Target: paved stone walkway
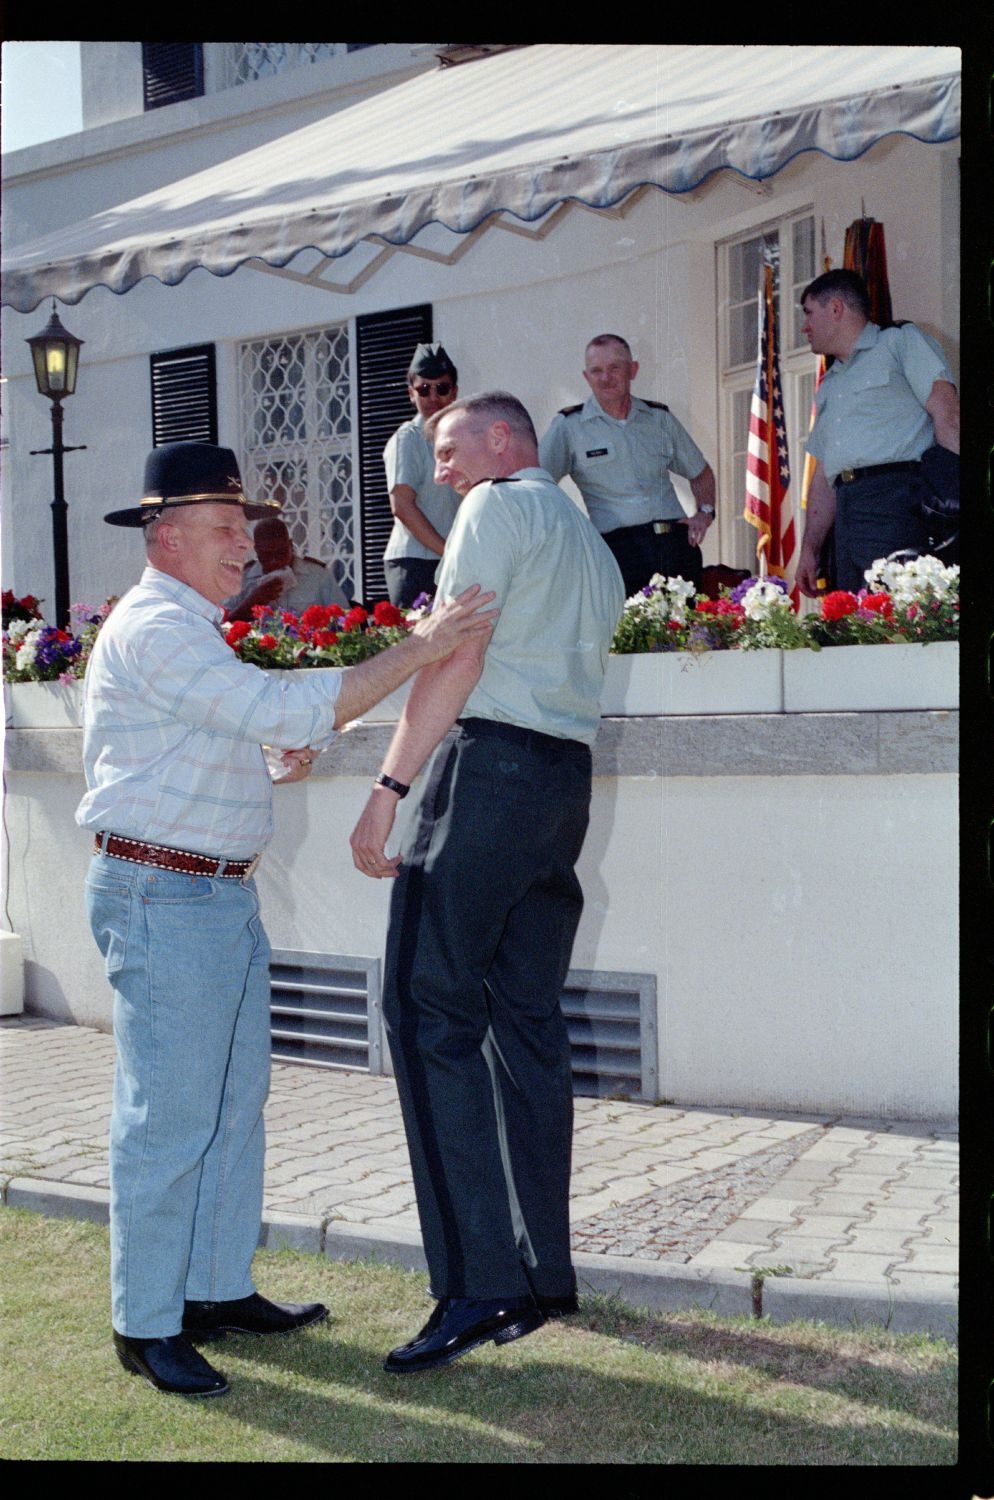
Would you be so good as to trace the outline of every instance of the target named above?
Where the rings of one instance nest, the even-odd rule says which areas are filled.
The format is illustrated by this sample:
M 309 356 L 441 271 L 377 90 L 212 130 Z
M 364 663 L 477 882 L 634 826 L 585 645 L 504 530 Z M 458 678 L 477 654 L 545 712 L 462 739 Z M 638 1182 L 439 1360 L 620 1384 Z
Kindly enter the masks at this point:
M 635 1304 L 663 1307 L 710 1306 L 722 1312 L 751 1312 L 756 1275 L 762 1276 L 762 1311 L 777 1319 L 803 1315 L 842 1323 L 865 1319 L 952 1335 L 955 1328 L 958 1251 L 957 1139 L 952 1129 L 920 1123 L 641 1104 L 577 1098 L 571 1206 L 575 1255 L 581 1287 L 618 1293 Z M 267 1114 L 265 1244 L 287 1243 L 333 1255 L 369 1255 L 423 1267 L 412 1183 L 395 1089 L 391 1079 L 276 1063 Z M 105 1219 L 108 1181 L 106 1142 L 114 1058 L 112 1038 L 92 1029 L 21 1016 L 0 1023 L 0 1176 L 5 1204 Z

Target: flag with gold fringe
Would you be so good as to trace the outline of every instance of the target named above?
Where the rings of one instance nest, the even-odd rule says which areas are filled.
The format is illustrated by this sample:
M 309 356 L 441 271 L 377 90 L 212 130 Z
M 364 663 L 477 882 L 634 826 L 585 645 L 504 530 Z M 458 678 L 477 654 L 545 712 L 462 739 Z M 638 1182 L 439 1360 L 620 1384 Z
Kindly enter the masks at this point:
M 794 554 L 796 538 L 790 495 L 790 468 L 779 360 L 779 349 L 772 267 L 764 262 L 760 277 L 758 330 L 759 344 L 756 379 L 752 397 L 746 471 L 745 519 L 758 530 L 756 549 L 762 570 L 789 582 L 787 572 Z M 791 594 L 797 604 L 796 590 L 791 588 Z

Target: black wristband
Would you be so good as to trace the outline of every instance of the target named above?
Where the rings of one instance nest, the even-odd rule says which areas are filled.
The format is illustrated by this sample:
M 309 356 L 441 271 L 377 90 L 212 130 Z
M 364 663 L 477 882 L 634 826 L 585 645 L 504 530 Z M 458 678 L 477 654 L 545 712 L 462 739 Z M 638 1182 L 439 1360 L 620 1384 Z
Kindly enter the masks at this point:
M 398 798 L 402 799 L 408 794 L 410 787 L 396 780 L 388 775 L 382 773 L 374 779 L 374 786 L 378 785 L 390 790 L 397 794 Z

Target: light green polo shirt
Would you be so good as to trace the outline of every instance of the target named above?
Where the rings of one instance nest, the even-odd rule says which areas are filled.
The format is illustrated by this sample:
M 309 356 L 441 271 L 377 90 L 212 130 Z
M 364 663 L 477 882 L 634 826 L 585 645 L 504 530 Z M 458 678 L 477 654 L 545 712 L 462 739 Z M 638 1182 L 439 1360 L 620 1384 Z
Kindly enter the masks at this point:
M 443 539 L 447 537 L 459 503 L 459 496 L 450 486 L 434 484 L 435 463 L 433 450 L 424 435 L 424 419 L 419 415 L 401 426 L 389 439 L 383 454 L 388 492 L 401 483 L 414 490 L 418 508 Z M 383 555 L 384 561 L 405 558 L 438 561 L 438 556 L 417 539 L 396 517 Z
M 463 499 L 448 539 L 437 581 L 437 597 L 453 597 L 474 582 L 496 592 L 500 615 L 487 651 L 483 672 L 462 714 L 516 724 L 558 737 L 593 743 L 600 722 L 600 699 L 610 642 L 624 603 L 624 589 L 617 563 L 591 523 L 543 469 L 529 466 L 508 479 L 480 481 Z
M 937 343 L 912 324 L 881 330 L 875 323 L 865 324 L 847 360 L 836 359 L 826 373 L 816 393 L 816 420 L 807 442 L 808 452 L 821 461 L 831 483 L 842 469 L 918 459 L 935 441 L 933 422 L 924 408 L 936 380 L 953 382 L 952 374 Z
M 669 478 L 670 471 L 692 480 L 707 467 L 703 453 L 667 407 L 632 396 L 630 413 L 624 420 L 608 416 L 592 394 L 581 407 L 557 414 L 540 444 L 540 463 L 557 480 L 569 473 L 579 489 L 590 517 L 599 533 L 658 520 L 685 518 L 686 513 Z

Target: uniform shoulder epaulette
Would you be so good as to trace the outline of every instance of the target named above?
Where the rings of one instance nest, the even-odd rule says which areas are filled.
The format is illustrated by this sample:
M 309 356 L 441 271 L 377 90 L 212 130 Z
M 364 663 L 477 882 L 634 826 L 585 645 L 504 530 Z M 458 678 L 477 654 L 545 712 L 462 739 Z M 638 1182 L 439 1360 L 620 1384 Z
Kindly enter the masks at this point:
M 559 414 L 564 416 L 568 416 L 582 411 L 583 407 L 583 402 L 560 409 Z
M 650 400 L 644 400 L 646 405 L 652 408 L 661 410 L 668 411 L 669 407 L 664 403 Z

